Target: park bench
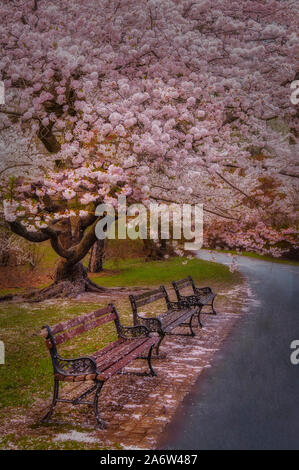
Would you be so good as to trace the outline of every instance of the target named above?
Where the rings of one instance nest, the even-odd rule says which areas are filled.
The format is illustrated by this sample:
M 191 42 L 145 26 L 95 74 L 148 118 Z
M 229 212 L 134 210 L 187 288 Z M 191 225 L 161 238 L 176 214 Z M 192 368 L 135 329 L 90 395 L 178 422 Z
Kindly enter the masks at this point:
M 187 303 L 191 307 L 198 306 L 198 317 L 199 325 L 202 326 L 200 319 L 200 315 L 204 306 L 211 306 L 212 310 L 212 314 L 216 315 L 216 312 L 214 308 L 214 301 L 217 294 L 213 293 L 212 289 L 209 287 L 204 287 L 200 288 L 196 287 L 192 277 L 188 275 L 188 277 L 177 281 L 173 281 L 172 284 L 177 296 L 178 301 L 183 301 Z M 181 292 L 183 289 L 191 288 L 193 293 L 188 295 Z
M 159 355 L 159 347 L 166 334 L 175 334 L 170 332 L 177 327 L 182 325 L 190 327 L 190 332 L 187 336 L 194 336 L 194 332 L 192 328 L 192 321 L 193 317 L 197 312 L 197 308 L 191 307 L 182 301 L 174 302 L 170 301 L 168 294 L 164 286 L 160 286 L 158 289 L 143 293 L 143 294 L 129 296 L 133 313 L 133 317 L 134 325 L 141 325 L 146 326 L 149 331 L 158 333 L 160 338 L 156 345 L 156 354 Z M 147 317 L 140 314 L 139 308 L 161 299 L 165 299 L 166 309 L 156 316 Z
M 152 349 L 157 341 L 157 337 L 151 337 L 147 328 L 143 326 L 126 327 L 121 324 L 117 310 L 113 304 L 109 304 L 108 306 L 93 312 L 79 316 L 51 327 L 47 325 L 42 328 L 41 332 L 51 356 L 54 372 L 54 388 L 52 404 L 49 411 L 41 421 L 48 421 L 52 415 L 57 402 L 70 403 L 74 405 L 81 404 L 93 405 L 96 420 L 100 428 L 105 428 L 105 423 L 101 420 L 98 410 L 98 398 L 103 385 L 111 376 L 118 373 L 136 358 L 147 359 L 151 375 L 156 375 L 151 364 Z M 60 357 L 57 351 L 57 346 L 79 335 L 109 322 L 114 322 L 118 339 L 90 356 L 67 359 Z M 93 381 L 93 386 L 78 397 L 72 400 L 62 398 L 58 398 L 60 381 L 78 382 Z M 84 400 L 92 392 L 96 393 L 92 402 Z M 146 356 L 141 356 L 147 351 Z

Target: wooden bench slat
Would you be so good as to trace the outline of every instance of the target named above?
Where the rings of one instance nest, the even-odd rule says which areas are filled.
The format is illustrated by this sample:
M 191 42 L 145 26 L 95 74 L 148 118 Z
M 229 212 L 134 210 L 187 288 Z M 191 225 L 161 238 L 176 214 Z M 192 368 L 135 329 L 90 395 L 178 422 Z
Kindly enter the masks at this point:
M 190 279 L 188 278 L 183 279 L 178 281 L 176 281 L 176 285 L 177 285 L 181 287 L 185 286 L 187 287 L 188 285 L 192 285 Z
M 115 313 L 113 312 L 109 314 L 101 317 L 88 323 L 84 323 L 76 328 L 73 329 L 69 331 L 59 334 L 55 337 L 55 341 L 57 345 L 58 345 L 65 342 L 78 335 L 88 331 L 94 328 L 110 321 L 113 321 L 116 317 Z
M 145 292 L 141 294 L 134 295 L 135 300 L 139 300 L 150 296 L 154 294 L 162 293 L 161 288 L 160 288 Z
M 144 352 L 144 350 L 150 348 L 156 342 L 156 338 L 154 337 L 147 337 L 147 339 L 145 342 L 135 349 L 128 354 L 119 361 L 114 364 L 101 373 L 101 376 L 105 378 L 106 380 L 116 373 L 121 370 L 133 360 L 137 358 L 140 354 Z
M 116 347 L 108 354 L 103 357 L 101 357 L 96 360 L 97 368 L 100 372 L 104 371 L 122 358 L 127 356 L 135 349 L 140 346 L 148 340 L 148 337 L 143 337 L 138 339 L 128 340 Z
M 190 312 L 186 311 L 182 314 L 182 315 L 174 317 L 173 316 L 168 319 L 166 319 L 165 324 L 162 319 L 163 329 L 167 332 L 175 328 L 185 321 L 189 318 L 190 318 Z M 194 313 L 195 313 L 194 309 L 193 312 Z
M 202 303 L 207 303 L 217 296 L 214 294 L 208 294 L 210 295 L 200 296 L 200 301 L 204 302 Z
M 98 351 L 96 351 L 92 356 L 96 361 L 99 357 L 103 356 L 108 353 L 108 352 L 119 344 L 120 344 L 126 341 L 124 338 L 119 338 L 115 341 L 110 343 L 106 346 Z
M 159 300 L 166 297 L 164 295 L 161 291 L 159 293 L 153 294 L 152 295 L 142 299 L 136 301 L 136 307 L 140 307 L 153 302 Z
M 61 323 L 59 323 L 51 327 L 52 334 L 55 335 L 60 332 L 73 327 L 97 317 L 105 315 L 113 311 L 113 307 L 109 304 L 108 306 L 98 310 L 92 312 L 88 314 L 84 314 Z

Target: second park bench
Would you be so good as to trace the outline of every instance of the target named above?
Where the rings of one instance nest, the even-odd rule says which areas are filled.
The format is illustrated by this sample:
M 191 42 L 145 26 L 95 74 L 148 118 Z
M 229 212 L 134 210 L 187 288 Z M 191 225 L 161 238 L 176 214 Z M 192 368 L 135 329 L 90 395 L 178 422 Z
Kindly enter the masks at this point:
M 164 286 L 160 286 L 158 289 L 143 293 L 143 294 L 129 296 L 133 313 L 134 326 L 141 325 L 145 326 L 149 331 L 158 333 L 160 338 L 156 346 L 156 353 L 159 354 L 159 347 L 166 334 L 171 334 L 172 330 L 179 326 L 184 325 L 189 327 L 190 331 L 189 335 L 194 336 L 194 332 L 192 328 L 192 320 L 194 315 L 197 314 L 198 308 L 193 306 L 190 307 L 186 302 L 182 301 L 174 302 L 170 300 L 167 292 Z M 144 316 L 139 309 L 144 306 L 159 300 L 162 299 L 165 301 L 165 305 L 161 313 L 156 316 Z

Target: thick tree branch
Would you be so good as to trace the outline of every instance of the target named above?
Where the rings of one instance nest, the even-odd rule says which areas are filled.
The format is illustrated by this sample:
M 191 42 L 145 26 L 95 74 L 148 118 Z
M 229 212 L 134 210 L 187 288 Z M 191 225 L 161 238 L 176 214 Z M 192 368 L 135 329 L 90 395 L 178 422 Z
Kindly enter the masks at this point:
M 94 223 L 97 219 L 97 218 L 94 214 L 90 214 L 85 217 L 82 217 L 81 220 L 81 228 L 84 230 Z
M 31 232 L 26 229 L 18 222 L 10 222 L 10 227 L 12 231 L 13 232 L 29 241 L 39 243 L 45 241 L 49 239 L 49 235 L 45 233 L 39 232 Z
M 80 243 L 76 245 L 72 248 L 72 250 L 74 254 L 71 259 L 72 263 L 76 263 L 83 259 L 97 239 L 95 232 L 95 228 L 98 221 L 98 219 L 96 219 L 94 223 L 92 225 L 90 229 L 83 237 Z
M 58 237 L 60 233 L 60 231 L 55 230 L 50 227 L 46 227 L 48 228 L 42 229 L 42 232 L 48 236 L 48 239 L 50 239 L 51 245 L 55 252 L 60 256 L 68 260 L 72 258 L 74 254 L 74 250 L 73 249 L 69 250 L 64 248 L 60 242 Z

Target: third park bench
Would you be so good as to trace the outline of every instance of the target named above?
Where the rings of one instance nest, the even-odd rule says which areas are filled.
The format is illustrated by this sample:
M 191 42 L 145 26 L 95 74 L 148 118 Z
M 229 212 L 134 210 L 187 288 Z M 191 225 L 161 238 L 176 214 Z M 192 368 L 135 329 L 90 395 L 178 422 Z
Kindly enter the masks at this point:
M 192 277 L 188 275 L 188 277 L 177 281 L 173 281 L 172 284 L 177 296 L 178 301 L 187 303 L 191 307 L 197 306 L 199 310 L 198 311 L 198 320 L 201 327 L 200 316 L 201 311 L 204 306 L 211 306 L 212 310 L 212 314 L 216 315 L 216 312 L 214 308 L 214 301 L 217 294 L 213 293 L 212 289 L 209 287 L 196 287 Z M 181 294 L 183 290 L 188 288 L 192 290 L 192 294 Z

